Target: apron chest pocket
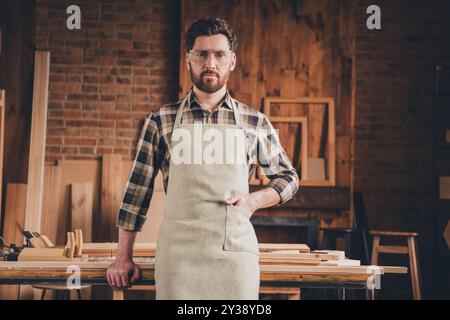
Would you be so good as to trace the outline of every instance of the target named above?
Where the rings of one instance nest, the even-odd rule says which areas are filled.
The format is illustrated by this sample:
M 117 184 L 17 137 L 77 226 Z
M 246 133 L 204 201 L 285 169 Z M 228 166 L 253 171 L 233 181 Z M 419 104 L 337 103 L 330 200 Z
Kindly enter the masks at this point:
M 230 205 L 226 207 L 225 239 L 224 244 L 224 250 L 229 251 L 247 251 L 259 255 L 259 249 L 257 239 L 252 225 L 249 219 L 250 219 L 252 212 L 244 207 Z

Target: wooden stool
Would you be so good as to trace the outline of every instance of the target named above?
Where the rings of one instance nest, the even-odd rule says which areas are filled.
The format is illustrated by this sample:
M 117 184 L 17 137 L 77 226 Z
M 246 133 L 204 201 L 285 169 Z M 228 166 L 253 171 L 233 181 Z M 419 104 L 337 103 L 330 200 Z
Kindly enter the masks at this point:
M 300 290 L 299 288 L 265 287 L 261 287 L 259 294 L 267 294 L 286 295 L 289 300 L 300 300 Z M 156 287 L 152 285 L 150 286 L 133 286 L 127 290 L 146 291 L 154 291 Z M 124 290 L 113 290 L 113 300 L 124 300 Z
M 373 243 L 371 263 L 373 265 L 378 265 L 379 253 L 401 254 L 405 254 L 409 255 L 410 268 L 413 296 L 414 300 L 421 300 L 420 275 L 418 256 L 418 251 L 416 238 L 418 237 L 418 233 L 412 232 L 402 232 L 380 231 L 370 231 L 370 233 L 373 237 Z M 407 242 L 406 246 L 381 245 L 380 242 L 381 236 L 390 237 L 401 237 L 406 238 Z
M 261 287 L 259 292 L 260 294 L 271 295 L 286 295 L 288 300 L 300 300 L 300 288 L 293 288 L 273 287 Z
M 36 289 L 40 289 L 44 291 L 42 291 L 41 300 L 44 300 L 47 290 L 52 290 L 58 292 L 62 292 L 64 293 L 63 297 L 65 300 L 67 296 L 70 301 L 70 293 L 72 290 L 76 290 L 77 294 L 78 300 L 82 300 L 81 291 L 81 289 L 83 289 L 91 287 L 90 285 L 84 285 L 80 286 L 80 289 L 68 289 L 66 285 L 33 285 L 32 287 Z
M 115 300 L 124 300 L 125 298 L 125 290 L 128 291 L 156 291 L 156 289 L 155 285 L 140 285 L 136 286 L 131 286 L 131 287 L 124 290 L 117 290 L 113 289 L 113 295 L 112 299 Z

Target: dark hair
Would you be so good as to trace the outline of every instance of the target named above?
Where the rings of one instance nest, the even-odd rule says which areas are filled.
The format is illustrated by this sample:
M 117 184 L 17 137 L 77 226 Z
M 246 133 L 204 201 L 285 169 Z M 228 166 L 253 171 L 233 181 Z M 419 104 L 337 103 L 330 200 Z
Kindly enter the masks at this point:
M 226 21 L 222 19 L 214 17 L 209 17 L 207 18 L 202 18 L 196 21 L 191 25 L 187 31 L 186 36 L 185 42 L 186 50 L 189 51 L 194 47 L 195 39 L 199 36 L 207 36 L 211 35 L 222 34 L 228 38 L 229 46 L 231 51 L 235 51 L 237 47 L 237 37 L 231 29 Z

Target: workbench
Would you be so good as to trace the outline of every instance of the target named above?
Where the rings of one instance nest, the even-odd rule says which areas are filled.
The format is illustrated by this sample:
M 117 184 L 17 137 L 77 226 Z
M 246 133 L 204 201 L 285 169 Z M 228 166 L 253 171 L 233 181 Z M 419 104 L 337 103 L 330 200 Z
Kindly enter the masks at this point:
M 365 290 L 367 299 L 375 299 L 377 279 L 388 273 L 403 274 L 407 272 L 407 267 L 377 267 L 363 266 L 347 267 L 296 265 L 285 265 L 261 264 L 261 286 L 303 288 L 334 288 L 343 290 L 344 294 L 346 289 L 360 289 Z M 0 284 L 66 284 L 68 278 L 73 275 L 73 271 L 69 271 L 69 267 L 78 266 L 80 271 L 80 285 L 108 285 L 107 281 L 106 272 L 110 262 L 36 262 L 32 261 L 6 262 L 1 261 L 0 266 Z M 142 271 L 140 280 L 134 286 L 154 285 L 154 263 L 137 263 Z M 123 292 L 115 291 L 114 298 L 119 299 L 123 298 Z

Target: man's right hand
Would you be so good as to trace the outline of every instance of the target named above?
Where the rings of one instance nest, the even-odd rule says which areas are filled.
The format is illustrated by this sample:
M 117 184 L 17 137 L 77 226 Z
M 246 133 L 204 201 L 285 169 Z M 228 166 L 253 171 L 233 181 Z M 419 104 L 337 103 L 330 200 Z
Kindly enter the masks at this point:
M 114 289 L 122 289 L 128 287 L 139 279 L 140 275 L 140 268 L 131 260 L 127 259 L 125 260 L 117 260 L 108 267 L 107 274 L 107 279 L 110 286 Z

